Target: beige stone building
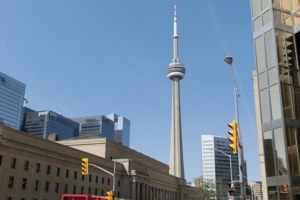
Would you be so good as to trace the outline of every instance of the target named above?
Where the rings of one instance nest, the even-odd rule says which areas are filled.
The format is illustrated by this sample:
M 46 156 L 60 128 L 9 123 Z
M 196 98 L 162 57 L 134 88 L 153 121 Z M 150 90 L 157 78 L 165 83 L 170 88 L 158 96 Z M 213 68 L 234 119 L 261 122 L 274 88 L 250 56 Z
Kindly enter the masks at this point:
M 196 189 L 190 186 L 186 185 L 186 181 L 178 178 L 169 174 L 169 166 L 129 148 L 103 138 L 78 138 L 57 142 L 46 140 L 9 128 L 0 123 L 0 200 L 60 200 L 63 193 L 88 194 L 106 196 L 106 191 L 112 189 L 113 180 L 112 176 L 100 170 L 93 167 L 89 167 L 89 175 L 81 176 L 81 158 L 85 157 L 89 157 L 89 162 L 109 171 L 113 173 L 114 163 L 111 159 L 116 160 L 115 196 L 126 199 L 139 200 L 191 200 L 196 199 Z

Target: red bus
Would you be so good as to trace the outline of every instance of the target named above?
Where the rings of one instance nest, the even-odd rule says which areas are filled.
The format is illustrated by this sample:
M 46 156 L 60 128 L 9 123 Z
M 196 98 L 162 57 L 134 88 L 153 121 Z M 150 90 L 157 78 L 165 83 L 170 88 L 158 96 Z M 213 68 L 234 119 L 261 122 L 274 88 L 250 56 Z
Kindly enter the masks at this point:
M 62 200 L 107 200 L 107 198 L 106 197 L 98 196 L 91 195 L 85 194 L 63 194 L 62 196 Z

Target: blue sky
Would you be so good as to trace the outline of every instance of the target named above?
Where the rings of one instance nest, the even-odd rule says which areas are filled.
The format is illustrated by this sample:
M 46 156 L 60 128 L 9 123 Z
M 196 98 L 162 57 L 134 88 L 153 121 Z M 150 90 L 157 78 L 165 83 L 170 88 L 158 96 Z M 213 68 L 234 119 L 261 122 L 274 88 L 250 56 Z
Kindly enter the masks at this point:
M 60 0 L 42 1 L 0 0 L 0 70 L 26 84 L 26 92 L 29 102 L 27 106 L 35 110 L 56 109 L 61 111 L 65 117 L 74 117 L 114 113 L 128 118 L 131 122 L 131 147 L 136 150 L 165 163 L 169 163 L 171 108 L 171 81 L 166 78 L 166 70 L 172 59 L 173 9 L 173 0 L 153 0 L 149 1 L 137 0 Z M 202 174 L 201 157 L 201 134 L 211 134 L 228 137 L 228 123 L 235 119 L 233 85 L 229 66 L 224 63 L 223 59 L 227 54 L 234 57 L 233 65 L 240 93 L 240 123 L 245 149 L 245 158 L 248 164 L 249 180 L 260 180 L 260 176 L 257 137 L 252 81 L 252 72 L 255 68 L 252 35 L 250 5 L 249 1 L 197 0 L 178 0 L 179 56 L 186 69 L 186 77 L 181 83 L 181 94 L 183 143 L 186 179 L 190 181 Z

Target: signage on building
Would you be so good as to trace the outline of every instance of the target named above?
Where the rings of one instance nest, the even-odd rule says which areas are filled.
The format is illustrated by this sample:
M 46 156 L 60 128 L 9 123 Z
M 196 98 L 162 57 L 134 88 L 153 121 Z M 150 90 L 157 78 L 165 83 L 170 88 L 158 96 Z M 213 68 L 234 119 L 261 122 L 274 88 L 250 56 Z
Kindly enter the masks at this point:
M 49 114 L 48 113 L 48 111 L 43 111 L 45 112 L 39 112 L 38 115 L 39 117 L 45 115 Z

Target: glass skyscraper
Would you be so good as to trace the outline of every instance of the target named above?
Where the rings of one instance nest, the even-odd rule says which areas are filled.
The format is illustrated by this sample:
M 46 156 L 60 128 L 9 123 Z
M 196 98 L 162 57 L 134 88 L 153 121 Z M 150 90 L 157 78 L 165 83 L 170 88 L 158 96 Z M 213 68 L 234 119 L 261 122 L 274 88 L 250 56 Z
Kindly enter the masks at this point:
M 300 83 L 299 79 L 300 49 L 300 0 L 251 0 L 253 28 L 253 33 L 255 52 L 256 69 L 253 74 L 253 81 L 255 96 L 257 123 L 260 152 L 260 157 L 263 191 L 264 199 L 300 199 L 300 120 Z
M 130 121 L 124 117 L 116 115 L 115 113 L 112 113 L 104 117 L 103 115 L 85 117 L 73 118 L 72 119 L 80 124 L 80 135 L 88 134 L 97 135 L 101 137 L 104 137 L 119 143 L 125 146 L 129 147 L 130 143 Z
M 129 147 L 130 145 L 130 121 L 124 117 L 116 115 L 115 113 L 110 113 L 112 114 L 107 115 L 107 117 L 114 121 L 115 125 L 114 126 L 114 139 L 115 141 L 120 143 L 124 145 L 125 146 Z
M 97 116 L 84 117 L 76 118 L 72 118 L 72 119 L 80 124 L 80 135 L 83 135 L 90 134 L 98 136 L 107 138 L 111 140 L 114 140 L 114 122 L 110 119 L 102 115 Z
M 27 112 L 25 111 L 23 120 L 22 131 L 26 132 L 33 135 L 47 139 L 49 135 L 54 133 L 58 135 L 60 141 L 61 140 L 67 139 L 75 137 L 79 135 L 79 125 L 78 123 L 67 118 L 57 113 L 50 111 L 40 111 L 38 112 L 27 109 Z
M 20 130 L 21 125 L 22 111 L 25 93 L 25 88 L 26 88 L 25 84 L 22 83 L 1 72 L 0 73 L 0 122 L 3 122 L 5 125 L 15 129 Z

